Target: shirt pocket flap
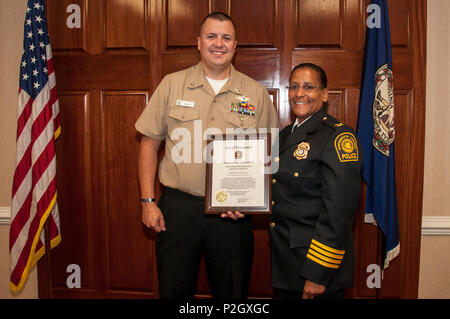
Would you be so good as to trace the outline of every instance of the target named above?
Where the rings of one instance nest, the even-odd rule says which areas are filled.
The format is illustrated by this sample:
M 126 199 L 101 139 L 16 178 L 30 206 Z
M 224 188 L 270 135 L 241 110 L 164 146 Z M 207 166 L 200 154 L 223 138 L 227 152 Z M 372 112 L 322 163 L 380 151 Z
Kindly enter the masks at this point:
M 256 119 L 252 116 L 248 115 L 242 115 L 240 116 L 236 114 L 232 113 L 228 115 L 228 122 L 232 123 L 234 126 L 242 128 L 256 128 L 256 123 L 257 123 Z
M 172 107 L 169 112 L 169 116 L 174 119 L 181 121 L 189 121 L 194 120 L 199 118 L 199 111 L 196 109 L 189 108 L 183 107 Z

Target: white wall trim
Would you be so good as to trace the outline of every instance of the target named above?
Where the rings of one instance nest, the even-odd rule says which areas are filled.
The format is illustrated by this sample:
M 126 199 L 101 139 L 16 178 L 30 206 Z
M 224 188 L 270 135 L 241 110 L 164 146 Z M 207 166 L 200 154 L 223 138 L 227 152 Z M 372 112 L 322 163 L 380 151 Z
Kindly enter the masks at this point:
M 10 224 L 11 208 L 9 207 L 0 207 L 0 225 L 8 225 Z
M 443 235 L 450 236 L 450 216 L 423 216 L 422 221 L 422 235 Z M 0 225 L 10 225 L 11 207 L 0 207 Z
M 422 221 L 422 235 L 445 235 L 449 236 L 450 234 L 450 216 L 423 216 Z

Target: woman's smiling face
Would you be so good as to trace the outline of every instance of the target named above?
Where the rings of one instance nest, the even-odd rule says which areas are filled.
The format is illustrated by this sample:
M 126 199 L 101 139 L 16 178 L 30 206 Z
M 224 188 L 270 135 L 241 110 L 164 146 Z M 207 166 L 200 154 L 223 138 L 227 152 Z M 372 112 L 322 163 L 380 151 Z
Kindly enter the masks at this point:
M 298 123 L 302 123 L 306 119 L 318 111 L 328 99 L 328 89 L 321 86 L 318 72 L 310 68 L 299 68 L 292 73 L 289 84 L 289 102 L 291 109 L 298 119 Z

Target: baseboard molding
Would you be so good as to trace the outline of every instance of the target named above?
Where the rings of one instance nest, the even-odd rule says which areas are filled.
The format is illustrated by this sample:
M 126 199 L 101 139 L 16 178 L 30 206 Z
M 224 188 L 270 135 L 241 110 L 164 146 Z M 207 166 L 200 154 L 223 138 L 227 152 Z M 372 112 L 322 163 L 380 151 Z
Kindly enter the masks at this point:
M 11 208 L 9 207 L 0 207 L 0 225 L 9 225 L 10 223 L 11 212 Z
M 422 235 L 444 235 L 449 236 L 450 234 L 450 216 L 423 216 L 422 221 Z

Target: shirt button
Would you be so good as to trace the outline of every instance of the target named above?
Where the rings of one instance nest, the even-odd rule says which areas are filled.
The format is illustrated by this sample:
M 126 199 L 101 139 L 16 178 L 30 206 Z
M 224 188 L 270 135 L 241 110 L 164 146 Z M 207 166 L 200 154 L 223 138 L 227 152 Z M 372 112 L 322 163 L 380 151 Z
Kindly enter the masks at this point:
M 275 228 L 275 226 L 276 226 L 274 222 L 270 222 L 269 225 L 270 228 Z
M 275 162 L 279 162 L 280 160 L 280 159 L 277 155 L 274 159 Z
M 276 179 L 272 179 L 272 184 L 276 184 L 277 180 L 276 182 Z

